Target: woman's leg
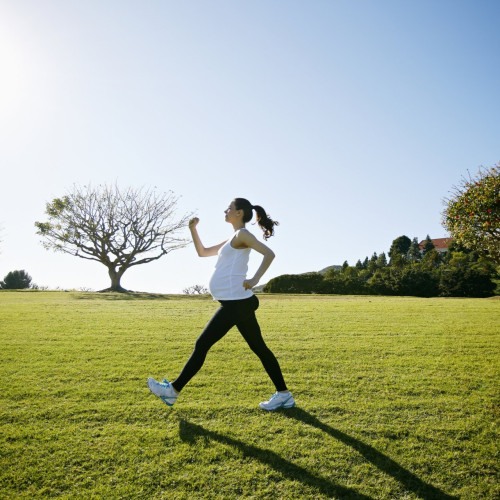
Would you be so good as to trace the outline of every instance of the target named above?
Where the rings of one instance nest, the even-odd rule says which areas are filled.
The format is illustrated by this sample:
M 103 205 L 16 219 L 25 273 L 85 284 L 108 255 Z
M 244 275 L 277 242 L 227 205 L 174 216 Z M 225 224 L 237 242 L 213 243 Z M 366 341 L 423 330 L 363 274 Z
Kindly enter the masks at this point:
M 176 391 L 180 392 L 183 388 L 200 369 L 204 362 L 209 349 L 218 341 L 235 325 L 234 316 L 231 312 L 228 307 L 221 306 L 215 313 L 201 334 L 196 341 L 194 350 L 177 379 L 171 384 Z
M 270 349 L 266 345 L 261 333 L 261 330 L 255 315 L 255 311 L 258 307 L 258 299 L 255 297 L 253 308 L 244 315 L 243 310 L 238 316 L 245 316 L 236 323 L 238 329 L 248 344 L 251 349 L 259 358 L 268 374 L 275 386 L 277 391 L 286 391 L 287 389 L 278 361 Z

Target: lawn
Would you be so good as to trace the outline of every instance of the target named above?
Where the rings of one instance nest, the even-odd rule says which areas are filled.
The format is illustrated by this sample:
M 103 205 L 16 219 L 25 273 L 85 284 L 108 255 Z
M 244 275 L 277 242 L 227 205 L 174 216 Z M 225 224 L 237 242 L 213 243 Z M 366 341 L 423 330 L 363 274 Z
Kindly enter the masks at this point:
M 498 498 L 499 421 L 500 300 L 385 297 L 261 295 L 258 315 L 266 340 L 278 358 L 298 407 L 269 414 L 256 406 L 274 391 L 258 360 L 234 329 L 212 349 L 202 370 L 185 389 L 172 409 L 165 405 L 147 390 L 146 377 L 174 379 L 192 350 L 192 344 L 217 305 L 208 297 L 101 294 L 79 292 L 1 291 L 0 296 L 1 383 L 0 498 L 102 498 L 153 499 L 240 498 L 467 499 Z

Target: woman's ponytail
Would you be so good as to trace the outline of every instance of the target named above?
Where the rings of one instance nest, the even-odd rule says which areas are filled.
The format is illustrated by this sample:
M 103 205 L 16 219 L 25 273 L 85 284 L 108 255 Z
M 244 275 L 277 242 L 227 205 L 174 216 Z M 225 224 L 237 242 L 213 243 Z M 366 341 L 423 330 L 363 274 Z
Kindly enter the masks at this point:
M 235 209 L 244 211 L 243 221 L 248 222 L 251 220 L 253 215 L 252 210 L 255 210 L 257 222 L 258 224 L 264 232 L 263 238 L 266 240 L 270 237 L 274 235 L 274 226 L 279 225 L 279 222 L 271 219 L 264 209 L 260 206 L 256 205 L 252 205 L 248 200 L 241 198 L 234 198 Z
M 264 232 L 263 236 L 265 240 L 274 235 L 274 226 L 279 225 L 279 222 L 272 220 L 261 206 L 256 205 L 252 207 L 256 213 L 257 222 L 261 228 Z

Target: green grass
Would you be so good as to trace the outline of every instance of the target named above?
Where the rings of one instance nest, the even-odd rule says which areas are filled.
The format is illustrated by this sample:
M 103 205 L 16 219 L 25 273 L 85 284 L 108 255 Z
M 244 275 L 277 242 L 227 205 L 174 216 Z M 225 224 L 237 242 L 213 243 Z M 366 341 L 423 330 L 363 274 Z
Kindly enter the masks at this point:
M 139 296 L 69 292 L 0 292 L 1 383 L 0 498 L 141 498 L 146 499 L 241 498 L 371 498 L 390 499 L 498 498 L 498 456 L 500 299 L 441 299 L 323 296 L 261 296 L 259 318 L 266 340 L 278 358 L 298 406 L 291 410 L 267 413 L 257 407 L 258 402 L 271 395 L 273 388 L 257 359 L 234 329 L 212 349 L 202 370 L 184 390 L 175 407 L 169 408 L 147 391 L 147 376 L 175 378 L 190 354 L 194 341 L 217 305 L 207 297 Z

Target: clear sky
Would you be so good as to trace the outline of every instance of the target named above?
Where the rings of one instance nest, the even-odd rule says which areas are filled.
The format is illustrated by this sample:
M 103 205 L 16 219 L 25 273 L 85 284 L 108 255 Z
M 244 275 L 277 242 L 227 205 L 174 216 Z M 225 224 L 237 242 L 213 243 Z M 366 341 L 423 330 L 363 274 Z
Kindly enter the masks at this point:
M 281 223 L 269 244 L 278 255 L 262 282 L 280 274 L 306 272 L 388 251 L 392 240 L 403 234 L 421 239 L 447 236 L 441 225 L 442 200 L 461 177 L 500 162 L 500 1 L 477 0 L 330 0 L 150 1 L 110 0 L 0 0 L 0 226 L 0 280 L 11 270 L 25 269 L 40 286 L 96 290 L 110 286 L 104 265 L 43 250 L 33 222 L 44 220 L 45 203 L 66 193 L 73 184 L 114 183 L 127 187 L 156 186 L 159 191 L 173 190 L 180 197 L 179 211 L 198 213 L 201 240 L 209 246 L 225 239 L 232 233 L 222 213 L 233 197 L 239 196 L 261 205 Z M 133 268 L 123 276 L 122 286 L 137 291 L 176 293 L 193 284 L 207 285 L 215 260 L 198 258 L 191 245 L 150 264 Z M 251 259 L 251 271 L 258 266 L 256 254 Z M 258 226 L 248 227 L 260 238 Z

